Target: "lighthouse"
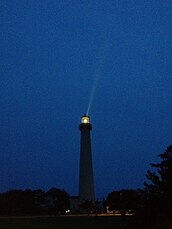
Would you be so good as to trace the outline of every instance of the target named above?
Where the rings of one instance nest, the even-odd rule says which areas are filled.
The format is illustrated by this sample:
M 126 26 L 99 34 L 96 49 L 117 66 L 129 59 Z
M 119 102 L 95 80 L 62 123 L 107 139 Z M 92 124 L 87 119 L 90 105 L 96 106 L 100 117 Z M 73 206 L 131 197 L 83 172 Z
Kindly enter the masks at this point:
M 89 120 L 89 116 L 85 114 L 81 118 L 81 122 L 79 126 L 79 130 L 81 131 L 80 150 L 80 159 L 79 178 L 79 201 L 80 203 L 84 203 L 86 201 L 95 201 L 94 184 L 93 171 L 92 160 L 91 141 L 91 137 L 90 133 L 92 129 L 92 126 Z

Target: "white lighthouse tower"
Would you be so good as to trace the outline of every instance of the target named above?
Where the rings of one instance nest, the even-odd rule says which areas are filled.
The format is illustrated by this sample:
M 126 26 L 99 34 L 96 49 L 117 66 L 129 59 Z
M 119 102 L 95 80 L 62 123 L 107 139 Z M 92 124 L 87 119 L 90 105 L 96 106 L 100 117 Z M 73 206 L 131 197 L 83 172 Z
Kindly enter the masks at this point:
M 93 174 L 92 157 L 91 144 L 91 140 L 90 131 L 92 130 L 92 126 L 89 121 L 89 116 L 85 115 L 81 117 L 81 122 L 79 126 L 79 128 L 81 132 L 80 153 L 80 162 L 79 181 L 79 202 L 82 203 L 86 201 L 95 201 L 94 184 Z

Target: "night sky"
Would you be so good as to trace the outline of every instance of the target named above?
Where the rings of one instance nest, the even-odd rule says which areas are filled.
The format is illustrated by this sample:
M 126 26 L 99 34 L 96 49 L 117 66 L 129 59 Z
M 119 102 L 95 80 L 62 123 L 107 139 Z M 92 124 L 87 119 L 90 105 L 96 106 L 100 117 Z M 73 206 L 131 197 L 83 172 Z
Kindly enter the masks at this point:
M 93 95 L 89 114 L 93 129 L 91 133 L 96 197 L 106 197 L 109 192 L 125 188 L 142 188 L 146 172 L 150 168 L 149 164 L 158 160 L 156 156 L 164 151 L 168 145 L 172 143 L 172 100 L 171 47 L 172 29 L 171 24 L 172 2 L 168 0 L 91 0 L 84 1 L 76 0 L 19 0 L 1 0 L 0 7 L 0 21 L 1 25 L 0 44 L 0 162 L 0 192 L 6 191 L 10 189 L 36 189 L 40 188 L 46 191 L 52 187 L 62 188 L 72 195 L 78 195 L 78 189 L 80 140 L 80 133 L 79 128 L 80 118 L 87 110 L 91 94 Z

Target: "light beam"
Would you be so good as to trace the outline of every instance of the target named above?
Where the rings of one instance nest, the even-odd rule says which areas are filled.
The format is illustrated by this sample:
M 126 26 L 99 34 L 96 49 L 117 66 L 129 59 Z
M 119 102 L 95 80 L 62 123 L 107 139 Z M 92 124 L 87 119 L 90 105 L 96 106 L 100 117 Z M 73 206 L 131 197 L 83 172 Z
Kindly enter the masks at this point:
M 88 115 L 92 106 L 93 101 L 95 94 L 98 84 L 99 81 L 102 74 L 103 67 L 104 67 L 106 54 L 108 46 L 108 44 L 106 41 L 102 46 L 100 50 L 98 63 L 98 67 L 97 67 L 93 76 L 93 82 L 90 96 L 86 114 Z

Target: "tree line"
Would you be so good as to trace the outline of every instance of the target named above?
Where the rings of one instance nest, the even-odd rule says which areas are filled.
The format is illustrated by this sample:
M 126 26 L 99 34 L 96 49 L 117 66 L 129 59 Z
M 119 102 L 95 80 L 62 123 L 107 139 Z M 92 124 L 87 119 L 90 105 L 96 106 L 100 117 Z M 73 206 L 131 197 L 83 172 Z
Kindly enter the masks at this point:
M 0 215 L 25 215 L 44 214 L 55 215 L 64 213 L 67 209 L 69 209 L 70 204 L 70 200 L 69 195 L 66 191 L 56 188 L 51 188 L 46 192 L 40 189 L 34 190 L 27 189 L 25 190 L 12 190 L 0 194 Z

